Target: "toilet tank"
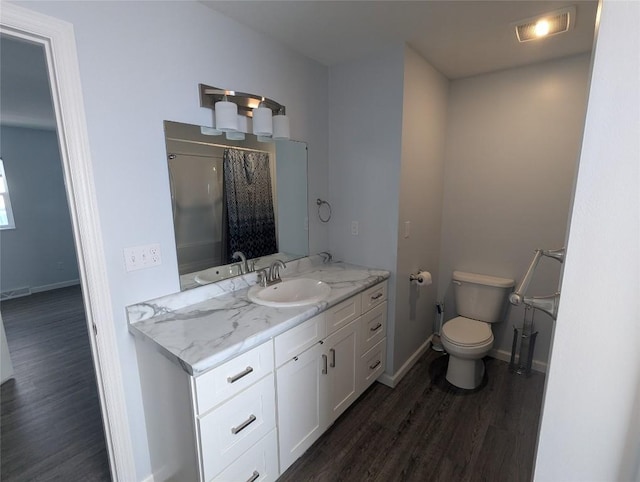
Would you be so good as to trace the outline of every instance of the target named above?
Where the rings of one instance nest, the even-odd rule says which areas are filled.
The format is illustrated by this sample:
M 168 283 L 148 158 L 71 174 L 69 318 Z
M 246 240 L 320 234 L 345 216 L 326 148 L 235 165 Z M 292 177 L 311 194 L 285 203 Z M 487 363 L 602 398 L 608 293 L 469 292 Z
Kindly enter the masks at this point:
M 480 274 L 470 273 L 459 271 L 453 271 L 453 281 L 457 315 L 490 323 L 501 322 L 507 298 L 515 283 L 512 279 L 503 278 Z

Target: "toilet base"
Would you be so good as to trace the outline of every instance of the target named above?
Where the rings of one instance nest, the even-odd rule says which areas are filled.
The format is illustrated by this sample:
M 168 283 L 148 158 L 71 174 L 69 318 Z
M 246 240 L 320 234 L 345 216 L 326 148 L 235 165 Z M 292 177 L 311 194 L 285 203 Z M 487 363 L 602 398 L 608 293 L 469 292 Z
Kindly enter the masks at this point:
M 453 355 L 449 355 L 449 359 L 446 376 L 448 382 L 457 387 L 465 389 L 475 389 L 481 384 L 485 371 L 485 366 L 482 359 L 467 359 L 459 358 Z

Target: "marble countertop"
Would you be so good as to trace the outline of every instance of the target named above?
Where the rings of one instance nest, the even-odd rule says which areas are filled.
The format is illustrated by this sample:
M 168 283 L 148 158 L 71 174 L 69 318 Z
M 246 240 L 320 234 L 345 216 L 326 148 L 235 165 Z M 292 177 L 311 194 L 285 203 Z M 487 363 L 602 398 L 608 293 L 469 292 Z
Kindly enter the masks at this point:
M 304 277 L 324 281 L 332 287 L 328 298 L 318 303 L 299 307 L 285 308 L 272 308 L 251 303 L 247 297 L 248 289 L 256 283 L 256 274 L 252 273 L 127 307 L 129 330 L 137 339 L 150 343 L 165 356 L 180 366 L 190 375 L 197 376 L 295 326 L 334 305 L 388 278 L 389 271 L 365 268 L 340 262 L 328 262 L 321 256 L 316 255 L 287 263 L 287 268 L 281 271 L 282 280 L 298 277 Z

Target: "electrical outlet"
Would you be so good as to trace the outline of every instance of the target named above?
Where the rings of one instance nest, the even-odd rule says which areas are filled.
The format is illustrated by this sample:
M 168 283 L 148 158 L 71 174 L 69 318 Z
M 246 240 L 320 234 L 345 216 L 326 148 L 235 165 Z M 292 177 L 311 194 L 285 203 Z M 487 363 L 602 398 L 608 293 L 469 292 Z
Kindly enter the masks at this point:
M 410 237 L 410 221 L 405 221 L 404 224 L 404 237 L 405 239 Z
M 359 222 L 357 221 L 352 221 L 351 226 L 351 233 L 352 235 L 357 236 L 359 233 Z
M 152 244 L 126 248 L 124 249 L 125 265 L 126 269 L 128 272 L 151 267 L 156 266 L 161 264 L 161 254 L 160 245 L 156 243 Z

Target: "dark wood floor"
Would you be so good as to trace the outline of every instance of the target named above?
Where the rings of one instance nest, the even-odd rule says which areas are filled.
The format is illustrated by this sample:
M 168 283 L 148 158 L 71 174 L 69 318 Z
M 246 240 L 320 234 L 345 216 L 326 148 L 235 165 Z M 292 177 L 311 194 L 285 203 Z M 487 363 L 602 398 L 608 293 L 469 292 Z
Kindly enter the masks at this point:
M 530 378 L 510 373 L 507 363 L 490 358 L 485 359 L 488 375 L 478 389 L 471 391 L 457 389 L 446 382 L 445 375 L 448 356 L 429 350 L 394 389 L 376 383 L 295 463 L 280 477 L 279 482 L 322 481 L 421 481 L 469 481 L 514 482 L 531 480 L 531 476 L 545 376 L 534 372 Z
M 5 301 L 0 305 L 16 379 L 5 382 L 1 387 L 0 444 L 1 460 L 0 477 L 3 482 L 16 481 L 110 481 L 109 469 L 100 409 L 80 287 L 75 286 Z

